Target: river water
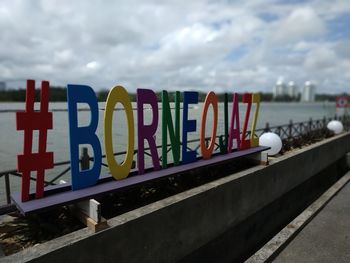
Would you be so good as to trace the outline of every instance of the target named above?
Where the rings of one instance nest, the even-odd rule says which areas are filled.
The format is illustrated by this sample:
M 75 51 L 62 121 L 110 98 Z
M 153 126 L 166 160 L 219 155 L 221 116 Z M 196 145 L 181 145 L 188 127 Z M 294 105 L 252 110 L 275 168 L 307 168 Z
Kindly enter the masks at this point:
M 334 116 L 335 112 L 335 103 L 261 103 L 257 128 L 263 128 L 266 122 L 270 122 L 270 126 L 286 124 L 291 120 L 295 122 L 306 121 L 310 118 L 317 119 Z M 16 156 L 23 151 L 23 131 L 16 131 L 15 110 L 24 110 L 25 103 L 0 103 L 0 171 L 2 171 L 16 168 Z M 47 150 L 54 152 L 54 162 L 65 161 L 69 159 L 69 135 L 67 103 L 50 103 L 49 109 L 53 111 L 53 130 L 48 130 Z M 122 151 L 126 150 L 127 130 L 124 111 L 120 110 L 114 111 L 112 128 L 114 152 Z M 189 119 L 193 119 L 197 120 L 197 131 L 188 134 L 189 139 L 194 139 L 199 138 L 200 117 L 203 104 L 199 104 L 190 108 L 189 113 Z M 99 103 L 99 122 L 97 134 L 101 142 L 103 155 L 104 149 L 103 130 L 104 126 L 103 121 L 105 103 Z M 223 134 L 224 129 L 223 104 L 219 103 L 219 109 L 218 128 L 217 135 Z M 87 125 L 90 120 L 90 111 L 78 111 L 79 126 Z M 67 167 L 60 167 L 57 169 L 53 169 L 46 172 L 46 181 L 53 177 Z M 209 108 L 207 120 L 206 136 L 210 135 L 212 124 L 212 110 Z M 161 111 L 159 115 L 158 129 L 156 135 L 157 146 L 161 144 Z M 0 205 L 4 199 L 4 179 L 0 177 Z M 37 152 L 38 146 L 38 132 L 35 130 L 33 140 L 33 152 Z M 150 109 L 145 108 L 144 113 L 146 123 L 150 123 L 152 116 Z M 240 120 L 243 120 L 247 105 L 240 103 Z M 18 190 L 20 182 L 16 179 L 11 179 L 11 184 L 12 190 Z M 136 111 L 134 111 L 135 133 L 135 147 L 137 147 Z M 70 175 L 69 173 L 62 178 L 63 179 L 70 182 Z M 83 104 L 79 105 L 79 109 L 85 109 L 89 106 Z M 150 158 L 145 156 L 146 164 L 150 165 Z M 232 104 L 229 104 L 229 117 L 232 106 Z M 117 160 L 121 162 L 123 157 L 121 155 Z M 34 108 L 39 109 L 39 105 L 37 102 Z M 255 106 L 252 106 L 252 114 L 255 110 Z M 120 103 L 116 108 L 121 108 Z M 105 168 L 102 172 L 108 172 Z M 132 108 L 136 108 L 135 103 Z M 146 143 L 145 147 L 149 147 Z

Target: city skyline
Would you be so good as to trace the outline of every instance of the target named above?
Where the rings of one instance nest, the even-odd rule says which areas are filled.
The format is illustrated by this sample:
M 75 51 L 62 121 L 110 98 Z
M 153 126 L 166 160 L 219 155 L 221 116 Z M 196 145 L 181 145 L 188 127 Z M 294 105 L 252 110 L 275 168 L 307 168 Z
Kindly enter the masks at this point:
M 273 98 L 276 99 L 286 98 L 287 95 L 291 100 L 305 102 L 314 102 L 317 88 L 316 90 L 316 85 L 312 82 L 308 80 L 304 82 L 302 86 L 298 86 L 298 84 L 293 81 L 288 81 L 288 83 L 287 83 L 282 79 L 278 79 L 275 85 L 272 90 Z

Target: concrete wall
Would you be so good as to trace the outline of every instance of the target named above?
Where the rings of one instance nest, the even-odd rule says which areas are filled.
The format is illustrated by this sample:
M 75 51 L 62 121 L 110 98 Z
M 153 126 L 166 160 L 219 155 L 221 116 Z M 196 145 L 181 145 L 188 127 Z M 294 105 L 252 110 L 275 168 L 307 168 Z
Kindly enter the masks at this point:
M 350 150 L 350 133 L 343 134 L 291 153 L 271 161 L 268 167 L 258 166 L 190 190 L 135 210 L 109 220 L 110 228 L 97 234 L 92 234 L 86 229 L 81 230 L 31 248 L 3 259 L 5 261 L 60 262 L 174 262 L 183 259 L 204 247 L 211 242 L 236 227 L 245 220 L 275 202 L 286 194 L 345 156 Z M 226 242 L 224 253 L 228 256 L 216 255 L 220 258 L 232 259 L 229 251 L 236 249 Z M 195 261 L 199 257 L 187 257 L 188 261 Z

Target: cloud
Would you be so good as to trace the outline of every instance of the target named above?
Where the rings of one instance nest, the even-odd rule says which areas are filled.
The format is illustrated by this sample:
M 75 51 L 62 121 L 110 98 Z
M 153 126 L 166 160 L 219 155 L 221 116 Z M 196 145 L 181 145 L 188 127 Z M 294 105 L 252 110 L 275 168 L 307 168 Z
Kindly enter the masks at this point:
M 288 43 L 302 39 L 308 40 L 318 36 L 326 32 L 326 27 L 324 22 L 316 13 L 312 8 L 308 7 L 301 7 L 293 10 L 287 17 L 283 19 L 283 18 L 275 22 L 276 29 L 274 31 L 272 35 L 272 39 L 276 42 L 281 44 Z
M 333 62 L 338 61 L 336 55 L 334 51 L 328 48 L 322 46 L 314 49 L 309 52 L 306 57 L 304 64 L 305 68 L 311 70 L 321 70 L 333 67 L 335 66 Z
M 95 61 L 92 61 L 88 63 L 87 62 L 86 67 L 87 69 L 93 71 L 98 70 L 100 68 L 100 64 L 99 63 Z
M 270 91 L 279 76 L 283 76 L 287 81 L 292 80 L 301 85 L 305 80 L 312 79 L 317 80 L 319 92 L 336 92 L 349 90 L 350 77 L 348 72 L 350 63 L 349 42 L 346 31 L 348 20 L 343 18 L 349 15 L 350 9 L 346 1 L 324 1 L 288 2 L 272 0 L 255 0 L 243 2 L 227 1 L 144 1 L 129 0 L 109 1 L 92 1 L 87 4 L 83 1 L 41 1 L 5 0 L 0 2 L 0 79 L 9 81 L 8 86 L 24 85 L 23 78 L 49 79 L 53 85 L 65 85 L 69 83 L 90 84 L 94 89 L 109 88 L 120 83 L 132 92 L 138 87 L 173 90 L 259 91 Z

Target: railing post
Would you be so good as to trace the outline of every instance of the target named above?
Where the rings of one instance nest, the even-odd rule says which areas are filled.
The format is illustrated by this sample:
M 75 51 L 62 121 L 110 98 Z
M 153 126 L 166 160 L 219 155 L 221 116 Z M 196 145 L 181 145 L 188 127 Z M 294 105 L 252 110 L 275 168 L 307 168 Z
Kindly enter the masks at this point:
M 82 149 L 81 164 L 81 170 L 88 170 L 90 167 L 90 158 L 88 153 L 88 149 L 87 147 L 83 147 Z
M 270 131 L 269 122 L 266 122 L 265 128 L 265 132 L 269 132 Z
M 288 137 L 289 139 L 292 138 L 293 126 L 293 122 L 291 119 L 289 122 L 289 127 L 288 125 L 289 129 L 288 132 Z
M 7 204 L 10 204 L 11 202 L 10 194 L 11 194 L 10 184 L 9 175 L 7 172 L 4 176 L 5 178 L 5 182 L 6 194 L 6 198 Z
M 310 133 L 312 129 L 312 125 L 313 121 L 311 117 L 309 120 L 308 127 L 309 125 L 308 129 L 309 127 L 309 131 Z

